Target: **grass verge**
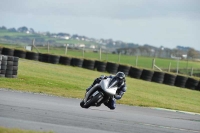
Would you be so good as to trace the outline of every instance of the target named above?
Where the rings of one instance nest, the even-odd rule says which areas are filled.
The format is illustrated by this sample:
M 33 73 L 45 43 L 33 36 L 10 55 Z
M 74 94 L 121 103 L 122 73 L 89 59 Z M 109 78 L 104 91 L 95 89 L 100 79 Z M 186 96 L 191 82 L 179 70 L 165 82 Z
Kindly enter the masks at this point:
M 45 132 L 35 131 L 27 130 L 23 130 L 16 128 L 10 128 L 0 127 L 0 133 L 54 133 L 52 132 Z
M 12 89 L 32 92 L 43 93 L 60 96 L 67 97 L 79 98 L 83 98 L 86 88 L 91 85 L 94 79 L 101 75 L 110 75 L 107 73 L 101 73 L 97 71 L 93 71 L 81 68 L 62 65 L 57 65 L 24 59 L 20 59 L 19 61 L 18 78 L 10 79 L 12 78 L 0 78 L 0 88 L 8 88 Z M 192 90 L 161 84 L 150 82 L 145 81 L 127 77 L 127 85 L 128 89 L 127 91 L 121 100 L 117 101 L 117 103 L 137 106 L 154 107 L 158 107 L 163 108 L 180 110 L 200 113 L 200 92 Z

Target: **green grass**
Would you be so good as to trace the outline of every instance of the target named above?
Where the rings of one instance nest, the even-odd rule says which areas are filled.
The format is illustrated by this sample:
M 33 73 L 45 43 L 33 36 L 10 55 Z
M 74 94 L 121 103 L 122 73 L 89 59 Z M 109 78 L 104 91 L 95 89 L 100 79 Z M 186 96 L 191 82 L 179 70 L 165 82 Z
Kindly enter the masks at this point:
M 10 32 L 7 30 L 0 30 L 0 38 L 5 37 L 3 36 L 8 36 L 12 38 L 21 38 L 25 37 L 31 39 L 44 39 L 45 42 L 47 42 L 51 40 L 55 41 L 54 45 L 55 44 L 68 44 L 66 43 L 73 44 L 83 44 L 81 43 L 88 45 L 97 45 L 97 43 L 96 42 L 92 42 L 80 40 L 72 39 L 67 40 L 63 39 L 49 37 L 44 35 L 34 34 L 29 34 L 18 32 Z M 28 45 L 23 43 L 22 43 L 24 45 Z M 31 41 L 30 44 L 32 43 Z
M 67 97 L 79 98 L 83 98 L 86 88 L 91 85 L 94 79 L 101 75 L 110 75 L 107 73 L 102 73 L 97 71 L 93 71 L 81 68 L 62 65 L 57 65 L 46 63 L 28 60 L 24 59 L 20 59 L 19 61 L 18 78 L 11 79 L 9 78 L 1 78 L 0 83 L 0 88 L 8 88 L 18 90 L 34 92 L 60 96 Z M 116 103 L 138 106 L 153 107 L 158 107 L 163 108 L 180 110 L 187 111 L 196 112 L 200 113 L 200 92 L 192 90 L 161 84 L 150 82 L 127 77 L 127 85 L 128 89 L 123 98 Z
M 38 131 L 24 130 L 16 128 L 10 128 L 0 127 L 0 133 L 54 133 L 52 132 L 42 132 Z

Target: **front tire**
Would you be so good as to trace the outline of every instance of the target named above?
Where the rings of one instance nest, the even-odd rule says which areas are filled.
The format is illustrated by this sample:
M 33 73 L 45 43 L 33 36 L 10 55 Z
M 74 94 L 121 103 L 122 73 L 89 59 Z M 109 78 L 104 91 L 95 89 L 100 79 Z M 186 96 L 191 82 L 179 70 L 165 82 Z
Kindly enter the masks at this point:
M 100 99 L 102 98 L 102 94 L 100 93 L 98 94 L 97 95 L 93 97 L 88 99 L 88 100 L 84 105 L 83 107 L 86 108 L 88 108 L 93 105 Z
M 84 103 L 83 99 L 80 103 L 80 105 L 83 109 L 84 107 Z

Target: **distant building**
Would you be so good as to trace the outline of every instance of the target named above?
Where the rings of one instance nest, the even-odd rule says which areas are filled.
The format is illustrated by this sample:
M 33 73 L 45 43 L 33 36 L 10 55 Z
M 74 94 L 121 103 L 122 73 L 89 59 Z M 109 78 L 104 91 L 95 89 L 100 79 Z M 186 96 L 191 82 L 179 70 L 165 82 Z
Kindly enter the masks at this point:
M 95 45 L 90 45 L 90 47 L 88 48 L 95 49 Z
M 79 44 L 79 48 L 85 48 L 85 44 Z

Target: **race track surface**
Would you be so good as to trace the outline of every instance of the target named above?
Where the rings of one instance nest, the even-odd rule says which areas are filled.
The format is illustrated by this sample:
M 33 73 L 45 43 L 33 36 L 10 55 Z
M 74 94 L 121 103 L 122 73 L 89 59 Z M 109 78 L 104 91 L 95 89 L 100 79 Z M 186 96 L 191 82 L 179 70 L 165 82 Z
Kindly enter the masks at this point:
M 37 94 L 14 91 L 4 89 L 0 89 L 0 126 L 33 130 L 44 131 L 52 131 L 56 133 L 123 133 L 200 133 L 200 115 L 196 114 L 192 114 L 184 113 L 162 110 L 153 109 L 149 108 L 120 105 L 118 104 L 116 110 L 111 110 L 103 105 L 99 107 L 94 107 L 87 109 L 82 109 L 79 105 L 81 99 L 66 98 Z

